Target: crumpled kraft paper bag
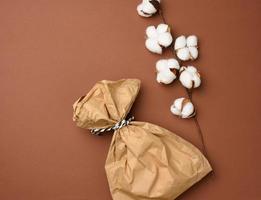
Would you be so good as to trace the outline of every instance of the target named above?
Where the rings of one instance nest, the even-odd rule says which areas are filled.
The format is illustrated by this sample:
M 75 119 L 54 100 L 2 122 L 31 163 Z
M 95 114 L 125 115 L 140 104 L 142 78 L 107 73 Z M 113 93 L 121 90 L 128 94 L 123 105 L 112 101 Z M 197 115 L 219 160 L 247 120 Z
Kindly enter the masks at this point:
M 115 131 L 113 135 L 106 161 L 105 168 L 112 197 L 115 200 L 147 200 L 151 199 L 160 200 L 173 200 L 187 189 L 200 180 L 212 170 L 210 164 L 200 151 L 190 143 L 173 133 L 159 126 L 146 122 L 142 122 L 132 121 L 130 124 Z M 124 79 L 117 81 L 101 81 L 96 84 L 87 95 L 80 98 L 73 105 L 74 112 L 73 119 L 79 127 L 88 129 L 99 128 L 107 128 L 112 126 L 119 121 L 125 118 L 129 111 L 139 91 L 140 85 L 140 81 L 136 79 Z

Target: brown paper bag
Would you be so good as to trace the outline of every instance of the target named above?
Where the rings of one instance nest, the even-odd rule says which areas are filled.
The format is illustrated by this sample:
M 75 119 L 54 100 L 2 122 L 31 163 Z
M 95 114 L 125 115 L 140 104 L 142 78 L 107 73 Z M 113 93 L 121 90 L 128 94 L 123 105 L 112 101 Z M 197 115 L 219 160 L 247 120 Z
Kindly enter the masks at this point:
M 151 199 L 160 200 L 173 200 L 190 187 L 201 179 L 212 170 L 210 164 L 200 151 L 194 146 L 175 134 L 163 128 L 153 124 L 145 122 L 133 121 L 114 132 L 106 161 L 105 168 L 112 197 L 115 200 L 147 200 Z M 82 97 L 75 102 L 73 106 L 74 111 L 73 120 L 77 122 L 77 126 L 88 129 L 109 128 L 125 118 L 129 111 L 139 91 L 140 85 L 140 81 L 135 79 L 124 79 L 117 81 L 101 81 L 96 84 L 87 95 Z

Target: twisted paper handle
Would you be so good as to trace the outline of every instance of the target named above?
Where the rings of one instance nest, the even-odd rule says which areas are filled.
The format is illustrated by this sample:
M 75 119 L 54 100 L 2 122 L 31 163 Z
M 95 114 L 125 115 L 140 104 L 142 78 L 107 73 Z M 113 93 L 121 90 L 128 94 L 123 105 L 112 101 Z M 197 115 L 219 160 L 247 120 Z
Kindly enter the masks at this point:
M 123 127 L 128 125 L 130 122 L 134 120 L 134 117 L 133 116 L 131 117 L 130 118 L 126 120 L 127 119 L 124 119 L 116 123 L 114 126 L 106 128 L 97 128 L 91 129 L 91 133 L 95 135 L 99 135 L 105 132 L 108 132 L 113 130 L 114 131 L 119 129 Z

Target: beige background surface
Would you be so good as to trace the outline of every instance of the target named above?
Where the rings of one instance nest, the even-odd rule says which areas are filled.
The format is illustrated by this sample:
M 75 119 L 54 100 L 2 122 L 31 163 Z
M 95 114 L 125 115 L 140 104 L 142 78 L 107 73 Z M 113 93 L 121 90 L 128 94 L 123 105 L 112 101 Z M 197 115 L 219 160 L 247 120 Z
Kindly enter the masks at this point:
M 87 131 L 76 127 L 72 120 L 72 103 L 91 88 L 95 82 L 102 79 L 139 78 L 142 82 L 141 92 L 131 112 L 137 120 L 151 122 L 167 128 L 193 143 L 200 148 L 200 141 L 192 120 L 183 120 L 173 117 L 169 111 L 169 106 L 175 98 L 186 95 L 178 81 L 169 86 L 158 85 L 155 80 L 155 62 L 160 58 L 166 58 L 171 55 L 169 51 L 160 56 L 149 53 L 144 46 L 144 33 L 146 26 L 159 24 L 160 17 L 144 19 L 137 16 L 136 11 L 137 0 L 114 0 L 84 1 L 34 0 L 14 1 L 0 0 L 0 7 L 0 114 L 0 200 L 111 200 L 104 169 L 104 163 L 112 135 L 94 137 Z M 197 1 L 189 0 L 185 1 L 165 0 L 163 4 L 166 19 L 173 28 L 174 36 L 185 34 L 196 34 L 200 39 L 200 59 L 192 63 L 200 69 L 204 81 L 202 87 L 193 94 L 198 110 L 198 118 L 204 134 L 208 151 L 215 173 L 209 176 L 181 196 L 178 200 L 257 200 L 261 198 L 260 169 L 260 150 L 261 129 L 260 120 L 261 108 L 259 104 L 261 99 L 260 90 L 260 50 L 261 38 L 260 19 L 261 2 L 257 0 L 221 0 L 217 1 L 203 0 Z

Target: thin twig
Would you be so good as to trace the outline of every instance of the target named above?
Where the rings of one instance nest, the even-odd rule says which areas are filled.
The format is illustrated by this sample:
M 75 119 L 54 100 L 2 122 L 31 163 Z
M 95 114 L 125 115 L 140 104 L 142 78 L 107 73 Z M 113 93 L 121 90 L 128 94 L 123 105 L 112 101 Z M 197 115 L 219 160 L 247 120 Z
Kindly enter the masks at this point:
M 208 158 L 206 147 L 205 143 L 204 138 L 201 127 L 199 123 L 196 114 L 193 118 L 193 120 L 196 126 L 198 134 L 199 134 L 201 140 L 202 146 L 202 150 L 205 156 Z M 163 23 L 168 24 L 165 18 L 161 7 L 158 12 L 163 22 Z M 187 95 L 191 102 L 192 102 L 192 90 L 186 89 L 186 91 Z M 176 56 L 174 52 L 174 41 L 171 46 L 171 51 L 174 56 L 175 58 Z

